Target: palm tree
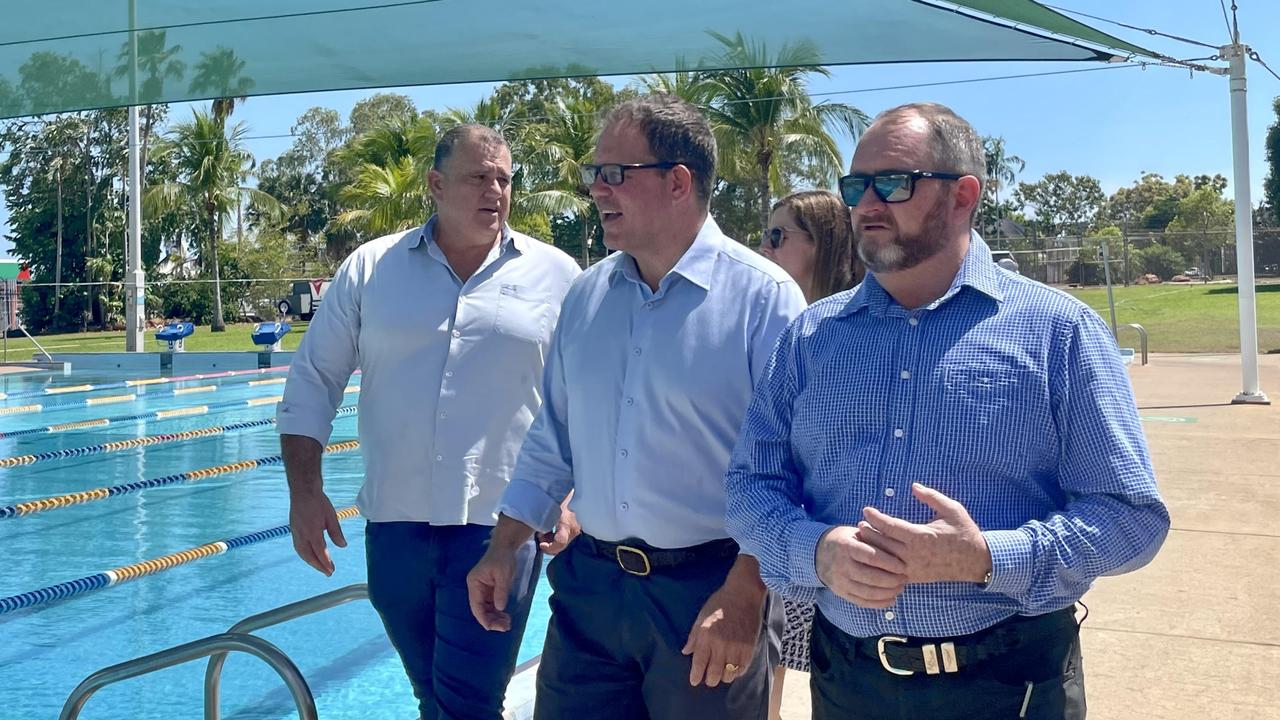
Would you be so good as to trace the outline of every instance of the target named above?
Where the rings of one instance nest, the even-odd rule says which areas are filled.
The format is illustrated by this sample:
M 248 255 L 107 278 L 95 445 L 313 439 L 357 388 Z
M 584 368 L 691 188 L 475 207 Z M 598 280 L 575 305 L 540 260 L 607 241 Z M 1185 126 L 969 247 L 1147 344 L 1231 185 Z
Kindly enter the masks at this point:
M 246 62 L 238 57 L 233 49 L 219 45 L 215 50 L 202 53 L 200 62 L 195 66 L 195 73 L 188 90 L 193 93 L 213 93 L 215 97 L 212 102 L 212 116 L 215 121 L 225 126 L 226 118 L 232 114 L 237 104 L 243 103 L 248 93 L 255 85 L 254 79 L 242 75 Z
M 513 195 L 512 217 L 517 219 L 526 215 L 576 215 L 581 225 L 581 247 L 583 267 L 589 267 L 593 204 L 587 187 L 582 183 L 579 165 L 591 161 L 598 132 L 599 104 L 590 98 L 580 97 L 567 102 L 558 98 L 554 109 L 544 121 L 532 126 L 526 144 L 531 151 L 527 165 L 520 171 L 522 191 Z
M 988 136 L 983 138 L 985 155 L 986 171 L 985 185 L 996 214 L 1000 213 L 1000 190 L 1016 181 L 1017 174 L 1025 170 L 1025 161 L 1017 156 L 1008 154 L 1003 137 Z
M 180 80 L 186 73 L 186 63 L 177 57 L 182 50 L 182 45 L 167 46 L 166 30 L 155 30 L 139 33 L 137 39 L 137 68 L 144 76 L 138 88 L 138 101 L 145 104 L 142 110 L 143 124 L 140 130 L 140 183 L 145 184 L 149 142 L 155 125 L 156 109 L 153 104 L 162 97 L 165 79 Z M 132 72 L 129 41 L 126 41 L 118 54 L 114 76 L 121 78 L 127 77 Z
M 339 192 L 339 202 L 347 209 L 337 215 L 326 229 L 326 235 L 354 236 L 365 239 L 403 230 L 420 223 L 429 215 L 432 205 L 426 178 L 431 165 L 439 133 L 436 116 L 431 112 L 414 117 L 395 117 L 354 138 L 336 153 L 337 161 L 349 170 L 352 181 Z
M 365 163 L 358 168 L 354 182 L 339 191 L 339 198 L 343 205 L 354 208 L 339 214 L 334 220 L 334 230 L 349 230 L 366 239 L 398 232 L 422 223 L 430 213 L 431 205 L 424 172 L 419 162 L 414 157 L 404 156 L 388 165 Z
M 816 47 L 809 41 L 785 45 L 773 56 L 762 43 L 750 43 L 739 33 L 732 37 L 710 33 L 726 47 L 717 65 L 736 69 L 708 71 L 703 74 L 710 98 L 708 112 L 721 154 L 720 175 L 751 184 L 757 187 L 761 228 L 768 222 L 772 195 L 783 195 L 788 189 L 781 159 L 791 158 L 809 167 L 832 186 L 845 167 L 833 132 L 856 139 L 868 123 L 867 115 L 857 108 L 843 103 L 813 104 L 806 88 L 811 75 L 829 76 L 829 71 L 821 65 Z
M 247 201 L 266 218 L 283 217 L 284 208 L 273 197 L 257 189 L 243 186 L 252 165 L 252 157 L 242 144 L 247 130 L 242 123 L 227 130 L 221 121 L 205 111 L 196 110 L 192 121 L 178 124 L 173 130 L 173 137 L 163 145 L 160 151 L 171 155 L 180 181 L 150 187 L 144 194 L 143 201 L 148 215 L 195 207 L 204 221 L 204 238 L 198 250 L 200 264 L 206 268 L 212 266 L 214 285 L 212 333 L 225 330 L 222 307 L 220 267 L 218 257 L 218 241 L 222 235 L 223 223 L 241 203 Z

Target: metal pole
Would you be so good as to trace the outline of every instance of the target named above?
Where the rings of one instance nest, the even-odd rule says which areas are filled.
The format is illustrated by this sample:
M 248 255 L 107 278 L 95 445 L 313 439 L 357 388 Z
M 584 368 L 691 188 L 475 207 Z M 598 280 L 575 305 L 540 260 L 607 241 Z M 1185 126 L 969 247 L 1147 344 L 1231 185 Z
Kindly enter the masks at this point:
M 1108 302 L 1110 313 L 1110 321 L 1113 337 L 1117 337 L 1117 326 L 1115 304 L 1113 294 L 1112 280 L 1109 263 L 1109 259 L 1108 242 L 1107 238 L 1103 238 L 1100 247 L 1104 270 L 1104 275 L 1106 283 Z
M 1271 404 L 1260 388 L 1252 225 L 1250 178 L 1248 151 L 1247 88 L 1245 62 L 1248 48 L 1238 43 L 1221 48 L 1221 55 L 1229 60 L 1229 77 L 1234 164 L 1233 182 L 1235 198 L 1235 220 L 1242 374 L 1242 392 L 1233 398 L 1232 403 Z
M 128 109 L 129 223 L 126 253 L 127 263 L 125 277 L 126 333 L 126 352 L 142 352 L 145 347 L 144 331 L 145 313 L 145 275 L 141 265 L 141 197 L 139 131 L 137 85 L 137 38 L 134 29 L 136 25 L 136 0 L 130 0 L 129 7 L 130 47 L 130 63 L 129 76 L 131 104 Z

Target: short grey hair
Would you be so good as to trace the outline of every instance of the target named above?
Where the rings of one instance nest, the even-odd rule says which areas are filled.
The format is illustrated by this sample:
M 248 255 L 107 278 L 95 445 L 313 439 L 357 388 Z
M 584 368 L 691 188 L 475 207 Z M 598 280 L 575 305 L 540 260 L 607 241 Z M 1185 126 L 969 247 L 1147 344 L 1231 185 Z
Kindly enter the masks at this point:
M 640 130 L 647 140 L 650 150 L 658 162 L 675 162 L 686 166 L 693 176 L 695 191 L 705 207 L 709 205 L 715 181 L 717 154 L 716 142 L 709 122 L 696 106 L 676 96 L 668 94 L 651 94 L 626 101 L 609 111 L 605 117 L 601 127 L 607 128 L 619 123 L 632 125 Z
M 440 136 L 435 147 L 433 159 L 433 170 L 442 171 L 444 164 L 452 154 L 456 146 L 465 141 L 475 141 L 486 147 L 500 147 L 510 149 L 506 140 L 499 132 L 486 126 L 475 124 L 460 124 L 449 129 Z
M 948 107 L 937 103 L 913 103 L 892 108 L 881 113 L 875 119 L 875 123 L 897 123 L 919 118 L 925 121 L 929 130 L 929 147 L 933 166 L 926 168 L 906 168 L 975 176 L 984 190 L 987 178 L 985 145 L 982 138 L 971 124 Z

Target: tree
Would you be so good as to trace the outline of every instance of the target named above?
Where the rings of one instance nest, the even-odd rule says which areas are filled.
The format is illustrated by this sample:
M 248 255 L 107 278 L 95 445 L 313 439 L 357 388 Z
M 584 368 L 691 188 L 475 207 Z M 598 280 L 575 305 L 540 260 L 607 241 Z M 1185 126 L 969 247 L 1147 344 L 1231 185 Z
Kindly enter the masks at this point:
M 984 180 L 984 194 L 979 212 L 979 227 L 985 228 L 990 235 L 994 236 L 994 230 L 1000 219 L 1006 216 L 1008 210 L 1015 209 L 1011 204 L 1001 204 L 1000 192 L 1015 182 L 1018 174 L 1025 169 L 1025 161 L 1016 155 L 1009 154 L 1006 148 L 1004 137 L 983 137 L 986 171 L 986 176 Z
M 1269 211 L 1269 221 L 1280 226 L 1280 97 L 1273 99 L 1273 110 L 1277 119 L 1269 126 L 1264 144 L 1266 161 L 1269 169 L 1264 181 L 1263 204 Z
M 237 104 L 243 103 L 248 93 L 256 84 L 253 79 L 243 74 L 246 65 L 245 61 L 239 58 L 233 49 L 223 46 L 218 46 L 214 50 L 202 53 L 200 62 L 195 65 L 195 74 L 188 89 L 193 93 L 213 93 L 212 117 L 220 126 L 225 126 L 225 121 L 233 112 Z
M 1219 249 L 1233 240 L 1231 231 L 1234 226 L 1234 203 L 1221 195 L 1221 191 L 1209 184 L 1195 190 L 1179 202 L 1176 216 L 1169 224 L 1168 231 L 1175 239 L 1174 246 L 1187 256 L 1197 258 L 1201 268 L 1208 273 L 1210 253 Z
M 1052 235 L 1063 233 L 1084 234 L 1099 215 L 1106 199 L 1098 180 L 1088 175 L 1075 176 L 1065 171 L 1046 175 L 1036 183 L 1020 183 L 1015 191 L 1015 201 L 1022 207 L 1031 207 L 1036 219 L 1044 233 Z
M 785 45 L 774 55 L 761 43 L 750 42 L 739 33 L 732 37 L 711 33 L 725 47 L 719 65 L 739 69 L 710 71 L 703 74 L 711 104 L 708 113 L 720 150 L 720 174 L 729 180 L 756 187 L 760 227 L 767 225 L 772 199 L 791 190 L 781 170 L 783 156 L 797 157 L 832 186 L 845 168 L 834 134 L 844 134 L 856 139 L 868 123 L 867 115 L 855 107 L 840 103 L 813 104 L 807 90 L 809 77 L 829 75 L 814 44 L 808 41 Z
M 407 95 L 390 93 L 377 93 L 355 104 L 349 115 L 348 124 L 352 136 L 360 136 L 381 125 L 398 121 L 407 122 L 417 117 L 419 114 L 412 100 Z
M 191 121 L 173 127 L 173 137 L 165 142 L 160 151 L 172 155 L 179 172 L 178 181 L 150 186 L 142 198 L 150 215 L 183 208 L 197 208 L 202 216 L 204 234 L 198 247 L 198 257 L 203 267 L 212 270 L 214 287 L 211 332 L 225 331 L 225 324 L 221 290 L 221 272 L 218 257 L 218 242 L 222 235 L 224 220 L 246 199 L 264 214 L 283 215 L 283 209 L 275 199 L 258 189 L 244 186 L 253 159 L 243 146 L 243 138 L 247 131 L 243 124 L 237 124 L 228 130 L 220 119 L 202 110 L 195 110 Z

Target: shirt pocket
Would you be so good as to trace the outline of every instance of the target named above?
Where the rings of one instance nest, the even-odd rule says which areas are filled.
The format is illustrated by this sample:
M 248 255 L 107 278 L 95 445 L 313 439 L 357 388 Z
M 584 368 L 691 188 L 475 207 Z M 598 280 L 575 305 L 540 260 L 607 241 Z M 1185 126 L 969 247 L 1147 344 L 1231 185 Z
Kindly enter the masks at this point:
M 1019 455 L 1027 450 L 1034 431 L 1040 425 L 1034 420 L 1042 413 L 1038 374 L 1030 370 L 999 367 L 967 366 L 947 368 L 941 402 L 937 437 L 946 455 L 960 458 L 969 463 L 982 464 L 988 462 L 1012 464 Z
M 501 285 L 495 318 L 495 330 L 499 334 L 532 343 L 545 344 L 549 339 L 549 331 L 551 307 L 549 294 L 534 289 L 527 286 L 505 283 Z

